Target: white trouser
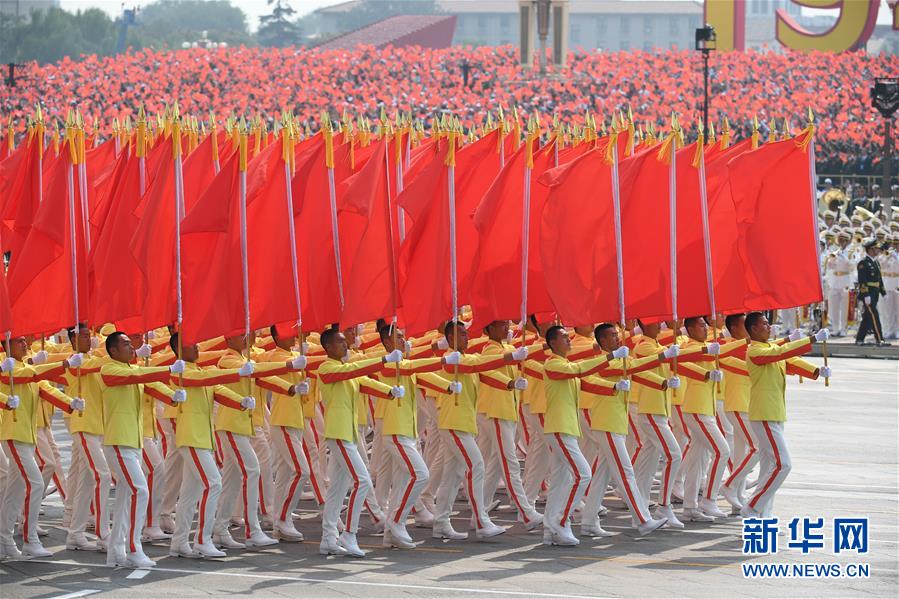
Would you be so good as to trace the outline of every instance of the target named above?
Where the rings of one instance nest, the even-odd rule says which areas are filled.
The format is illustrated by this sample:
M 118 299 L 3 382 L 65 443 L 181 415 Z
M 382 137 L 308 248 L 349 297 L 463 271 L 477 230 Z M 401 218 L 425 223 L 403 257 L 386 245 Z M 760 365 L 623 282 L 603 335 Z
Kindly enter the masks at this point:
M 726 413 L 724 409 L 724 401 L 719 392 L 719 399 L 716 400 L 716 412 L 715 417 L 717 427 L 726 441 L 729 449 L 729 457 L 727 461 L 727 468 L 729 473 L 733 472 L 735 465 L 733 462 L 734 450 L 734 430 L 731 421 L 727 419 Z
M 604 432 L 602 441 L 599 446 L 599 462 L 588 492 L 583 510 L 583 522 L 592 523 L 596 521 L 604 493 L 610 479 L 615 482 L 620 494 L 631 512 L 632 517 L 642 524 L 651 518 L 648 511 L 645 499 L 640 493 L 635 477 L 633 468 L 627 453 L 625 435 L 608 432 Z M 645 446 L 642 451 L 646 451 Z
M 314 436 L 317 441 L 317 451 L 316 458 L 321 476 L 320 478 L 326 488 L 329 483 L 328 479 L 329 473 L 329 457 L 328 446 L 324 436 L 325 426 L 324 415 L 325 407 L 323 402 L 317 403 L 314 415 L 312 419 L 311 426 L 314 432 Z M 310 426 L 307 420 L 307 429 Z
M 61 464 L 59 451 L 52 434 L 50 425 L 36 429 L 36 458 L 40 467 L 45 491 L 48 489 L 50 480 L 53 480 L 60 495 L 65 503 L 67 499 L 66 476 Z
M 214 524 L 216 510 L 222 490 L 222 478 L 212 450 L 189 447 L 182 447 L 175 450 L 182 455 L 181 462 L 185 465 L 182 478 L 175 515 L 175 530 L 172 541 L 173 548 L 187 543 L 192 522 L 199 509 L 197 530 L 194 540 L 197 545 L 210 542 Z
M 828 304 L 828 317 L 830 328 L 834 334 L 841 335 L 845 335 L 847 330 L 849 291 L 848 286 L 843 284 L 835 285 L 831 283 L 827 296 Z
M 784 426 L 783 422 L 765 421 L 750 421 L 750 429 L 755 438 L 759 450 L 760 468 L 759 480 L 753 496 L 748 501 L 749 508 L 760 514 L 767 516 L 772 512 L 774 496 L 791 471 L 792 465 L 790 456 L 783 432 Z
M 686 461 L 689 455 L 692 437 L 687 422 L 688 414 L 684 413 L 681 405 L 672 405 L 672 413 L 669 419 L 670 424 L 681 451 L 682 460 L 680 465 L 675 474 L 675 481 L 674 486 L 678 487 L 682 490 L 684 483 L 686 467 Z
M 735 490 L 741 498 L 745 491 L 746 477 L 759 461 L 758 450 L 749 427 L 748 414 L 740 412 L 726 412 L 726 418 L 732 424 L 734 441 L 734 449 L 732 461 L 735 466 L 731 474 L 726 481 L 725 486 Z
M 525 406 L 524 411 L 530 433 L 530 444 L 527 449 L 528 453 L 525 461 L 523 487 L 530 503 L 535 502 L 542 486 L 549 473 L 550 457 L 548 442 L 543 430 L 543 414 L 531 412 L 529 406 Z
M 275 464 L 273 502 L 273 516 L 276 520 L 292 522 L 292 512 L 297 507 L 304 484 L 309 475 L 309 466 L 302 448 L 302 431 L 296 428 L 279 426 L 271 426 L 271 438 Z
M 708 474 L 704 487 L 704 497 L 711 501 L 716 501 L 724 470 L 730 454 L 726 440 L 719 430 L 714 417 L 683 412 L 692 439 L 690 449 L 685 459 L 684 508 L 696 508 L 699 489 L 702 483 L 703 471 L 711 458 L 711 464 L 708 468 Z
M 23 538 L 25 542 L 38 543 L 39 539 L 37 532 L 38 518 L 44 490 L 42 475 L 36 459 L 34 444 L 8 440 L 1 442 L 8 461 L 8 467 L 0 510 L 0 540 L 4 544 L 12 544 L 15 521 L 19 513 L 23 513 Z
M 374 524 L 381 524 L 386 517 L 376 496 L 374 490 L 374 484 L 372 481 L 372 487 L 371 491 L 366 498 L 363 505 L 367 510 Z M 366 469 L 369 473 L 369 477 L 371 478 L 372 469 L 370 463 L 370 459 L 366 450 L 365 433 L 367 426 L 360 426 L 357 432 L 359 441 L 357 447 L 361 458 Z
M 573 508 L 578 505 L 591 481 L 590 467 L 580 450 L 577 437 L 559 433 L 544 433 L 552 462 L 552 469 L 544 515 L 544 526 L 553 531 L 569 529 L 569 515 Z
M 386 453 L 384 461 L 392 464 L 391 482 L 390 486 L 391 490 L 388 506 L 388 519 L 398 524 L 403 524 L 417 501 L 428 482 L 429 474 L 427 467 L 418 449 L 416 440 L 410 437 L 397 435 L 385 436 L 383 446 Z
M 164 461 L 159 440 L 145 437 L 142 457 L 143 470 L 146 477 L 149 497 L 146 515 L 146 527 L 159 526 L 159 519 L 163 497 L 163 483 L 165 479 Z
M 590 410 L 580 408 L 577 410 L 581 436 L 579 439 L 579 446 L 584 457 L 588 464 L 592 464 L 598 456 L 598 447 L 592 426 L 592 420 Z
M 224 462 L 222 470 L 222 493 L 217 510 L 214 532 L 220 534 L 226 532 L 237 501 L 243 501 L 243 516 L 245 523 L 245 534 L 248 539 L 253 533 L 261 532 L 258 514 L 260 469 L 258 459 L 254 451 L 249 437 L 228 431 L 217 431 L 216 434 L 224 456 Z
M 346 531 L 355 535 L 358 529 L 360 513 L 366 498 L 372 489 L 371 479 L 360 454 L 356 443 L 333 439 L 327 439 L 326 443 L 332 454 L 330 461 L 329 484 L 325 500 L 322 520 L 323 538 L 335 539 L 338 533 L 337 524 L 344 500 L 349 492 L 349 499 L 346 518 Z
M 658 505 L 663 506 L 669 505 L 675 474 L 680 466 L 682 458 L 680 448 L 669 425 L 667 416 L 654 414 L 638 414 L 637 423 L 643 434 L 644 445 L 641 453 L 634 464 L 638 489 L 642 497 L 648 502 L 650 498 L 651 485 L 659 464 L 659 459 L 663 460 L 661 483 L 659 490 Z
M 518 452 L 523 459 L 527 457 L 527 449 L 530 444 L 530 436 L 532 431 L 528 427 L 525 417 L 524 408 L 524 404 L 519 401 L 518 412 L 518 417 L 516 435 L 516 447 Z
M 491 419 L 485 414 L 477 413 L 477 434 L 476 441 L 485 465 L 485 476 L 487 467 L 495 460 L 497 451 L 495 435 L 493 433 L 493 429 Z M 488 504 L 493 501 L 493 497 L 484 496 Z
M 435 525 L 444 525 L 450 523 L 450 517 L 460 484 L 465 481 L 472 516 L 478 529 L 484 528 L 492 523 L 486 511 L 483 494 L 483 487 L 485 471 L 484 461 L 474 437 L 471 433 L 452 430 L 441 429 L 439 433 L 445 452 L 444 476 L 438 489 L 436 499 Z
M 6 478 L 8 474 L 9 461 L 4 450 L 0 446 L 0 503 L 3 499 L 3 493 L 6 488 Z M 0 445 L 4 445 L 1 442 Z
M 108 553 L 113 554 L 142 552 L 141 535 L 147 510 L 148 492 L 147 482 L 142 469 L 141 449 L 116 445 L 103 447 L 113 474 L 117 482 L 115 502 L 112 525 L 108 542 Z
M 175 444 L 176 420 L 168 418 L 160 418 L 157 420 L 161 434 L 161 440 L 164 457 L 163 469 L 165 476 L 163 495 L 160 515 L 169 516 L 173 514 L 182 482 L 184 463 L 184 453 L 177 448 Z
M 393 482 L 393 471 L 395 467 L 387 447 L 391 443 L 389 438 L 384 438 L 382 434 L 383 426 L 383 420 L 376 420 L 374 428 L 374 436 L 372 444 L 372 454 L 370 466 L 370 472 L 373 478 L 374 491 L 373 496 L 380 507 L 384 509 L 390 510 L 388 501 L 391 493 L 391 486 Z
M 485 478 L 484 491 L 485 500 L 490 502 L 493 498 L 500 476 L 502 476 L 512 504 L 516 509 L 523 523 L 528 524 L 537 515 L 533 505 L 528 499 L 523 486 L 521 476 L 521 468 L 516 449 L 515 438 L 517 427 L 517 421 L 506 420 L 491 418 L 494 438 L 497 449 L 495 459 L 487 465 Z
M 899 279 L 892 277 L 884 277 L 884 286 L 887 291 L 886 295 L 882 297 L 878 305 L 881 322 L 884 338 L 895 338 L 899 330 L 899 291 L 896 290 L 899 283 Z
M 273 514 L 274 485 L 273 462 L 270 434 L 267 426 L 263 427 L 255 427 L 255 436 L 251 438 L 251 444 L 259 462 L 260 474 L 258 484 L 259 503 L 262 514 L 268 516 Z
M 316 502 L 320 505 L 324 503 L 324 494 L 326 490 L 326 479 L 325 474 L 321 467 L 323 460 L 320 454 L 323 440 L 320 435 L 321 427 L 321 423 L 316 424 L 316 417 L 305 419 L 305 426 L 302 433 L 304 453 L 310 468 L 310 472 L 309 481 L 316 499 Z
M 424 450 L 422 454 L 429 471 L 429 481 L 422 493 L 422 500 L 429 506 L 433 508 L 436 498 L 437 490 L 442 482 L 445 460 L 443 443 L 441 442 L 437 425 L 438 419 L 438 413 L 435 398 L 428 396 L 424 396 L 423 400 L 418 402 L 419 409 L 424 418 L 420 420 L 425 439 Z
M 112 478 L 106 454 L 103 449 L 103 436 L 75 432 L 72 441 L 73 463 L 76 457 L 87 466 L 78 470 L 77 477 L 70 471 L 69 481 L 72 497 L 72 513 L 69 533 L 81 533 L 85 532 L 90 515 L 91 502 L 94 506 L 95 532 L 99 538 L 105 540 L 110 534 L 110 517 L 108 506 Z
M 638 404 L 635 402 L 628 402 L 628 432 L 625 443 L 630 460 L 632 464 L 636 462 L 643 447 L 643 440 L 637 423 L 638 411 Z

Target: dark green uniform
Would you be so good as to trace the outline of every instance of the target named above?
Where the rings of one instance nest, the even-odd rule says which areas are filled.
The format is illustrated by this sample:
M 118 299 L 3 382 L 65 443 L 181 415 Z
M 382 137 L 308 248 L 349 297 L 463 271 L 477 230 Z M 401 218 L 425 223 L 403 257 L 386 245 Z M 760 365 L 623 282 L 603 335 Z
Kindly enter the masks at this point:
M 886 294 L 879 263 L 868 254 L 858 264 L 857 268 L 858 274 L 859 292 L 858 299 L 861 304 L 862 314 L 862 320 L 856 338 L 856 343 L 861 343 L 869 333 L 873 332 L 878 343 L 883 342 L 881 325 L 877 305 L 879 298 Z

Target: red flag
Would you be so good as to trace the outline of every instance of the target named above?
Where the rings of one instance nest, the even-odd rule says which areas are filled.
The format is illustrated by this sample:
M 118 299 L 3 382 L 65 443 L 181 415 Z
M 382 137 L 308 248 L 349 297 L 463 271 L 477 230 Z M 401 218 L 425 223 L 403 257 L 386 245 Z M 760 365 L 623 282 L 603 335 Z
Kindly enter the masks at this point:
M 677 151 L 675 163 L 676 171 L 676 230 L 678 314 L 687 317 L 711 314 L 708 272 L 706 261 L 703 206 L 701 196 L 701 176 L 700 163 L 696 152 L 703 150 L 695 142 Z
M 6 273 L 0 274 L 0 334 L 2 337 L 1 342 L 5 340 L 7 332 L 11 332 L 14 328 L 13 324 L 9 298 Z
M 764 310 L 793 307 L 820 301 L 822 296 L 818 257 L 817 220 L 814 203 L 813 168 L 814 153 L 809 150 L 811 131 L 795 138 L 767 144 L 756 150 L 748 152 L 731 160 L 728 166 L 739 232 L 737 243 L 747 285 L 745 307 L 750 310 Z
M 528 141 L 514 153 L 483 197 L 474 215 L 474 224 L 478 233 L 478 251 L 474 261 L 471 300 L 474 330 L 479 331 L 494 320 L 503 319 L 517 320 L 521 317 L 523 283 L 522 274 L 524 234 L 524 217 L 528 219 L 528 256 L 527 313 L 551 311 L 553 306 L 546 288 L 540 254 L 540 226 L 544 205 L 549 191 L 547 187 L 538 184 L 539 177 L 554 164 L 554 152 L 552 146 L 542 149 L 532 148 L 532 162 L 529 156 Z M 529 213 L 524 214 L 524 203 L 526 178 L 530 187 Z M 534 168 L 527 170 L 529 161 Z
M 43 334 L 76 324 L 75 301 L 78 305 L 77 318 L 82 321 L 90 321 L 83 223 L 75 167 L 70 160 L 70 154 L 67 150 L 62 152 L 49 173 L 46 194 L 35 215 L 33 224 L 20 251 L 19 258 L 13 262 L 8 279 L 9 293 L 13 319 L 17 326 L 13 334 Z M 74 290 L 76 284 L 78 293 L 76 298 Z
M 36 128 L 29 136 L 27 141 L 14 151 L 12 155 L 0 165 L 0 195 L 3 199 L 2 213 L 3 227 L 2 251 L 11 253 L 11 260 L 15 261 L 32 226 L 35 214 L 41 202 L 43 192 L 42 167 L 43 156 L 41 138 L 40 128 Z

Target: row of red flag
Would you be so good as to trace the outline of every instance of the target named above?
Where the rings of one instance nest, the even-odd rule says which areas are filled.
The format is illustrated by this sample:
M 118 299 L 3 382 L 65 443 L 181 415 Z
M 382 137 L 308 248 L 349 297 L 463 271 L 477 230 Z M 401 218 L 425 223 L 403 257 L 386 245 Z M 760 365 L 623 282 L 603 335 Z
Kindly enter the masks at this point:
M 295 322 L 309 331 L 395 317 L 411 336 L 433 329 L 464 305 L 471 305 L 476 326 L 535 313 L 576 325 L 633 318 L 658 319 L 805 305 L 821 300 L 814 190 L 814 146 L 812 126 L 797 136 L 755 147 L 753 141 L 682 144 L 676 131 L 662 141 L 634 145 L 625 132 L 565 147 L 553 137 L 543 147 L 532 133 L 522 143 L 500 127 L 471 142 L 452 130 L 419 141 L 400 129 L 362 146 L 349 135 L 326 130 L 296 142 L 282 129 L 282 139 L 247 157 L 246 141 L 213 132 L 186 156 L 177 126 L 150 147 L 113 138 L 85 152 L 72 135 L 59 153 L 45 147 L 38 127 L 0 165 L 0 242 L 10 257 L 6 278 L 0 284 L 0 332 L 45 335 L 80 321 L 95 327 L 107 322 L 132 333 L 180 322 L 186 342 Z

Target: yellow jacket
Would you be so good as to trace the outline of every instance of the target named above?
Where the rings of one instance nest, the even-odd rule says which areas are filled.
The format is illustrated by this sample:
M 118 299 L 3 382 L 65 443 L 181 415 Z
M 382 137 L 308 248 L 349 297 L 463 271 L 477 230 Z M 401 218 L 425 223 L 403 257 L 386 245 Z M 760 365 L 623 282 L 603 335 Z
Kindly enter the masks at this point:
M 423 358 L 416 360 L 402 360 L 399 364 L 399 377 L 397 378 L 397 369 L 395 364 L 387 364 L 371 376 L 389 387 L 400 386 L 405 387 L 405 396 L 400 399 L 379 399 L 375 416 L 382 421 L 382 436 L 398 435 L 414 438 L 418 438 L 417 401 L 417 394 L 419 387 L 438 393 L 445 393 L 448 389 L 450 381 L 435 373 L 441 366 L 441 358 Z
M 229 389 L 241 397 L 256 396 L 256 408 L 250 412 L 221 405 L 217 412 L 215 422 L 215 431 L 226 431 L 246 436 L 255 436 L 255 427 L 263 427 L 266 407 L 260 392 L 253 389 L 252 378 L 259 390 L 288 393 L 291 385 L 278 375 L 289 373 L 286 362 L 281 364 L 269 363 L 256 364 L 252 377 L 241 377 L 237 380 L 226 384 Z M 240 368 L 246 361 L 245 357 L 233 349 L 227 349 L 218 360 L 218 369 L 235 370 Z
M 319 388 L 325 408 L 325 438 L 353 442 L 357 441 L 359 424 L 358 415 L 358 404 L 361 400 L 360 393 L 367 393 L 380 397 L 390 397 L 390 387 L 366 376 L 376 372 L 382 365 L 382 358 L 365 359 L 350 363 L 343 362 L 329 357 L 318 367 L 316 374 L 320 383 Z
M 111 360 L 106 357 L 96 356 L 91 352 L 84 355 L 84 360 L 80 370 L 80 391 L 78 387 L 79 381 L 78 373 L 80 369 L 67 369 L 64 375 L 65 385 L 65 393 L 71 397 L 82 397 L 85 401 L 85 410 L 71 418 L 69 422 L 69 429 L 70 433 L 81 432 L 96 435 L 104 435 L 102 388 L 100 373 L 101 366 Z
M 577 413 L 580 391 L 580 378 L 593 374 L 608 361 L 608 356 L 604 355 L 578 362 L 573 362 L 559 355 L 551 355 L 543 365 L 544 379 L 544 387 L 546 398 L 546 410 L 544 420 L 544 433 L 559 433 L 580 437 L 580 430 Z
M 600 352 L 594 351 L 595 343 L 592 337 L 581 335 L 575 332 L 571 339 L 570 353 L 568 359 L 572 361 L 577 361 L 582 353 L 584 358 L 591 354 L 596 354 Z M 579 393 L 578 409 L 590 409 L 595 398 L 593 395 L 581 389 Z
M 503 368 L 506 364 L 503 355 L 461 354 L 460 365 L 449 365 L 445 367 L 448 380 L 457 380 L 462 383 L 462 394 L 440 394 L 437 399 L 438 413 L 438 428 L 442 430 L 453 430 L 477 435 L 476 407 L 481 383 L 506 389 L 511 379 L 497 370 Z
M 179 381 L 183 378 L 186 401 L 176 406 L 176 420 L 175 441 L 176 447 L 191 447 L 211 450 L 215 448 L 215 436 L 213 432 L 213 400 L 224 406 L 238 411 L 242 411 L 241 402 L 243 397 L 224 386 L 223 382 L 232 382 L 240 378 L 236 370 L 202 369 L 197 363 L 186 363 L 183 377 L 174 377 Z
M 170 366 L 177 359 L 174 353 L 167 346 L 156 353 L 155 349 L 149 360 L 149 366 Z M 211 367 L 216 366 L 220 358 L 225 352 L 220 350 L 217 351 L 200 351 L 196 364 L 202 368 Z M 179 412 L 178 406 L 173 404 L 163 404 L 161 418 L 176 419 Z M 158 337 L 148 342 L 151 346 L 155 342 L 159 341 Z
M 49 402 L 68 413 L 72 411 L 70 405 L 71 399 L 48 382 L 62 375 L 64 367 L 62 362 L 47 363 L 35 366 L 16 361 L 12 374 L 13 390 L 11 390 L 9 373 L 0 374 L 0 393 L 7 395 L 18 395 L 20 399 L 20 406 L 14 411 L 3 410 L 0 414 L 0 440 L 10 440 L 32 444 L 36 444 L 36 430 L 38 421 L 43 418 L 41 402 Z
M 315 404 L 311 394 L 318 391 L 313 388 L 314 378 L 306 378 L 301 371 L 289 371 L 280 377 L 291 385 L 296 385 L 304 380 L 308 380 L 310 384 L 310 393 L 305 396 L 296 395 L 292 396 L 276 391 L 271 391 L 271 411 L 269 417 L 269 425 L 286 427 L 303 430 L 305 425 L 304 412 L 304 404 Z M 297 352 L 276 347 L 258 357 L 259 363 L 277 363 L 282 364 L 299 356 L 300 352 Z
M 724 410 L 731 412 L 748 412 L 750 401 L 750 393 L 751 385 L 745 360 L 730 356 L 720 359 L 721 369 L 726 373 L 723 382 Z
M 611 359 L 600 370 L 601 377 L 587 377 L 581 381 L 581 393 L 586 394 L 591 398 L 590 429 L 626 435 L 628 431 L 628 412 L 629 394 L 615 391 L 614 385 L 624 377 L 624 363 L 622 359 Z M 650 371 L 655 366 L 659 364 L 658 354 L 628 360 L 627 371 L 632 383 L 632 392 L 638 383 L 645 388 L 657 391 L 664 389 L 665 379 Z
M 101 394 L 103 399 L 104 417 L 104 446 L 125 446 L 139 449 L 143 447 L 143 439 L 147 431 L 144 424 L 145 414 L 143 405 L 145 388 L 153 389 L 159 398 L 165 396 L 168 389 L 160 383 L 168 382 L 171 377 L 169 367 L 144 367 L 111 360 L 101 366 Z
M 507 387 L 499 388 L 488 383 L 480 388 L 478 399 L 478 413 L 482 413 L 491 418 L 512 421 L 518 421 L 518 407 L 522 392 L 507 389 Z M 513 352 L 515 348 L 505 343 L 490 340 L 482 350 L 481 355 L 497 356 Z M 510 363 L 498 368 L 495 372 L 500 373 L 510 380 L 514 379 L 519 375 L 516 365 Z
M 814 378 L 815 366 L 797 357 L 810 351 L 812 345 L 808 337 L 796 341 L 778 345 L 767 342 L 752 341 L 747 350 L 746 364 L 750 381 L 749 419 L 753 421 L 767 421 L 782 422 L 786 421 L 785 391 L 785 377 L 789 367 L 796 368 L 796 374 L 803 373 L 810 378 Z

